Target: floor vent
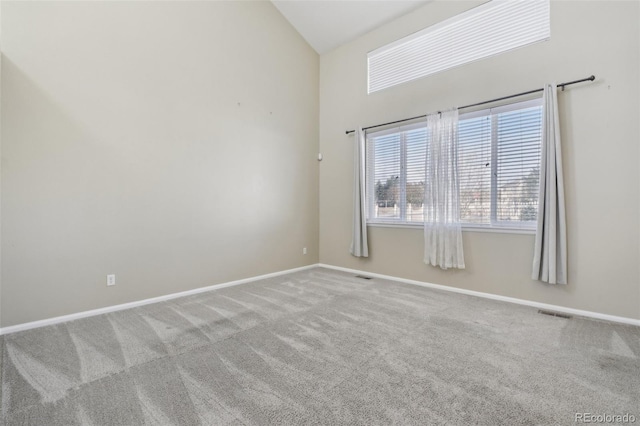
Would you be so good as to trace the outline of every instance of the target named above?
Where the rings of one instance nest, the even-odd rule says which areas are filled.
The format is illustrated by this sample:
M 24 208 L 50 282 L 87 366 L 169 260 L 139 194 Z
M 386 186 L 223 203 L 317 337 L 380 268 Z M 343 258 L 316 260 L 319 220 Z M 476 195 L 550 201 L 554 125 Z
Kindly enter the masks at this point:
M 553 316 L 561 318 L 568 319 L 572 318 L 570 315 L 562 313 L 552 311 L 544 310 L 538 310 L 538 313 L 546 315 Z
M 369 277 L 361 275 L 357 275 L 354 277 L 367 280 L 371 280 L 372 278 L 373 277 Z

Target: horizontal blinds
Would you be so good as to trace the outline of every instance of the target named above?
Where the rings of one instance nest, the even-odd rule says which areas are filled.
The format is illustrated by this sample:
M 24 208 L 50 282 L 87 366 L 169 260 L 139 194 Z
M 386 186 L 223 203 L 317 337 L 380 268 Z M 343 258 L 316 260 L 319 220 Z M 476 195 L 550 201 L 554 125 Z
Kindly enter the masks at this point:
M 406 130 L 400 128 L 369 134 L 367 138 L 367 186 L 369 218 L 383 220 L 407 222 L 419 222 L 423 221 L 422 210 L 424 195 L 425 161 L 427 132 L 425 126 Z
M 413 130 L 404 132 L 404 136 L 406 149 L 406 185 L 405 214 L 407 222 L 423 222 L 423 207 L 425 183 L 425 159 L 427 143 L 427 129 L 424 127 Z
M 533 43 L 545 40 L 550 37 L 550 9 L 549 0 L 494 0 L 459 15 L 373 51 L 368 54 L 368 92 L 370 93 L 461 65 Z
M 460 115 L 458 127 L 458 164 L 460 191 L 461 222 L 468 225 L 491 226 L 533 227 L 536 222 L 541 148 L 542 104 L 540 99 Z M 381 222 L 417 223 L 423 221 L 425 181 L 425 165 L 428 153 L 429 133 L 425 123 L 368 133 L 366 150 L 367 196 L 368 219 Z
M 461 219 L 462 223 L 483 224 L 490 224 L 491 199 L 491 117 L 487 115 L 475 118 L 459 121 L 459 144 L 458 159 L 460 190 L 460 201 Z
M 497 189 L 496 218 L 498 222 L 517 222 L 523 226 L 523 222 L 535 223 L 537 216 L 541 143 L 542 106 L 534 107 L 497 114 Z
M 401 155 L 401 133 L 392 133 L 380 136 L 369 135 L 367 139 L 367 184 L 369 189 L 369 218 L 400 219 L 400 212 L 399 203 L 400 199 Z

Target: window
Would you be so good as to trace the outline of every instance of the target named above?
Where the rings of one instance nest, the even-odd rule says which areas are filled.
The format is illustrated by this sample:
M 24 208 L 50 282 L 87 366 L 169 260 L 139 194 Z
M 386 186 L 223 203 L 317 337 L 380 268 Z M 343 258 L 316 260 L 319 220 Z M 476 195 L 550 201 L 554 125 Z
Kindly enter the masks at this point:
M 424 123 L 419 123 L 412 126 L 407 126 L 369 134 L 367 138 L 367 182 L 368 218 L 382 222 L 423 222 L 422 204 L 424 197 L 425 159 L 428 133 Z
M 549 0 L 494 0 L 368 53 L 368 94 L 396 85 L 488 57 L 550 38 L 550 7 Z
M 536 225 L 540 162 L 542 118 L 542 103 L 541 98 L 529 101 L 459 115 L 459 164 L 461 219 L 465 227 L 534 229 Z M 367 134 L 367 200 L 368 222 L 380 224 L 417 224 L 423 221 L 425 158 L 429 135 L 424 122 Z

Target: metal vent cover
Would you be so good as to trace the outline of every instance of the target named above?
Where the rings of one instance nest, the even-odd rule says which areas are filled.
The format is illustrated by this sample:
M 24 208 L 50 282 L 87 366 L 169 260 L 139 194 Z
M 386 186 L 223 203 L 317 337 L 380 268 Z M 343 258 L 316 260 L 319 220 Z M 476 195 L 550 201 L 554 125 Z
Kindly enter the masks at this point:
M 570 319 L 572 318 L 572 316 L 567 314 L 546 310 L 541 310 L 543 309 L 539 310 L 538 309 L 538 313 L 545 315 L 559 317 L 559 318 Z

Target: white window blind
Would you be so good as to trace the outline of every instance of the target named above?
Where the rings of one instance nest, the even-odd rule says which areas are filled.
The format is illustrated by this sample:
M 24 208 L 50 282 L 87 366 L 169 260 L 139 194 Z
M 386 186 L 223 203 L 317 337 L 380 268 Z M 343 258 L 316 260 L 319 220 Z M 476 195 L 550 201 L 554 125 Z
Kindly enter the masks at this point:
M 492 161 L 491 142 L 491 117 L 485 114 L 475 117 L 464 119 L 464 115 L 460 117 L 459 126 L 459 147 L 458 156 L 459 166 L 460 198 L 461 220 L 466 223 L 475 224 L 485 224 L 491 222 L 491 165 Z
M 458 157 L 460 188 L 461 221 L 465 227 L 534 229 L 536 223 L 542 128 L 542 105 L 541 98 L 460 115 L 459 123 L 459 144 Z M 367 210 L 369 223 L 416 224 L 423 222 L 423 212 L 425 165 L 429 134 L 425 122 L 412 125 L 367 134 L 366 166 Z
M 459 167 L 460 175 L 461 219 L 463 223 L 488 227 L 504 227 L 531 228 L 535 227 L 537 215 L 542 127 L 542 106 L 541 99 L 537 99 L 461 115 L 459 125 Z
M 424 122 L 413 126 L 405 126 L 371 134 L 367 138 L 367 187 L 368 217 L 383 222 L 423 222 L 422 206 L 424 195 L 425 161 L 427 134 Z
M 368 53 L 368 92 L 370 93 L 461 65 L 533 43 L 545 40 L 550 37 L 550 7 L 549 0 L 494 0 Z

